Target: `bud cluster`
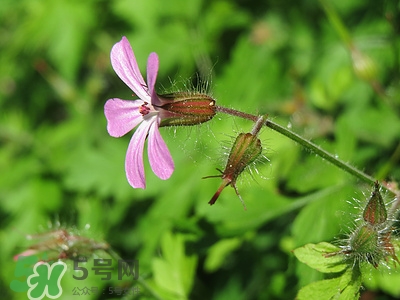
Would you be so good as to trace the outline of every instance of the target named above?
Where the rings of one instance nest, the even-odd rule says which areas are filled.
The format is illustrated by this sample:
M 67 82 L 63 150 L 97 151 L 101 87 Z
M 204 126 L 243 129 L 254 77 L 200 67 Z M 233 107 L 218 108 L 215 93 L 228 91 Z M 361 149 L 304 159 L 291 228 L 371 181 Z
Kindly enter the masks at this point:
M 26 250 L 21 253 L 14 256 L 14 260 L 18 260 L 19 256 L 28 256 L 37 255 L 42 257 L 46 257 L 46 261 L 51 261 L 61 259 L 74 259 L 77 257 L 91 257 L 95 251 L 100 250 L 109 251 L 109 245 L 103 242 L 99 242 L 79 235 L 65 229 L 56 229 L 44 233 L 33 235 L 28 235 L 27 239 L 37 242 L 31 246 Z
M 380 192 L 380 184 L 375 182 L 373 191 L 362 213 L 362 223 L 350 234 L 346 245 L 342 246 L 340 253 L 345 255 L 348 259 L 358 263 L 365 261 L 377 268 L 380 262 L 384 260 L 387 262 L 390 256 L 394 262 L 400 263 L 396 255 L 395 248 L 392 242 L 392 237 L 391 235 L 393 231 L 392 225 L 392 221 L 388 219 L 388 214 L 387 209 Z

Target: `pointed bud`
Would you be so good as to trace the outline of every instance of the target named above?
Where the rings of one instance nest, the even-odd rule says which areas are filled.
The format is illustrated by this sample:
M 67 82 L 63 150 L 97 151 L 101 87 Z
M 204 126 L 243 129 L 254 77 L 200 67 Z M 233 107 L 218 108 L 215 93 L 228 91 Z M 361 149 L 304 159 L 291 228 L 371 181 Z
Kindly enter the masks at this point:
M 380 225 L 387 221 L 387 212 L 384 201 L 383 200 L 379 190 L 380 186 L 378 182 L 375 182 L 374 186 L 374 190 L 363 212 L 363 217 L 365 221 L 371 225 Z
M 246 208 L 242 199 L 236 188 L 236 181 L 239 175 L 243 172 L 246 167 L 257 159 L 261 155 L 262 151 L 261 141 L 256 137 L 259 131 L 265 122 L 266 117 L 262 116 L 257 121 L 251 133 L 240 133 L 236 139 L 231 149 L 226 166 L 224 171 L 221 171 L 222 175 L 220 176 L 209 176 L 204 178 L 215 177 L 222 177 L 222 182 L 217 191 L 209 202 L 210 206 L 214 204 L 222 191 L 226 186 L 230 185 L 234 188 L 236 193 L 246 209 Z
M 216 113 L 215 100 L 206 94 L 196 93 L 179 92 L 165 95 L 158 95 L 163 104 L 159 107 L 159 111 L 161 119 L 160 127 L 165 126 L 173 126 L 196 125 L 211 120 Z

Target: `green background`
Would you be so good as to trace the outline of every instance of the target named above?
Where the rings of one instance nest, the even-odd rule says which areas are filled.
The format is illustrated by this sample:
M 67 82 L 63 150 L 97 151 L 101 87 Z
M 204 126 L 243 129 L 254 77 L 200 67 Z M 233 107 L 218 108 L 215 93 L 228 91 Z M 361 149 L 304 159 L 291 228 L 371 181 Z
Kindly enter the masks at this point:
M 145 157 L 147 189 L 132 189 L 125 178 L 124 160 L 131 133 L 119 139 L 112 138 L 107 133 L 103 107 L 108 98 L 135 99 L 130 91 L 112 70 L 109 57 L 111 47 L 125 35 L 129 39 L 144 77 L 147 58 L 150 52 L 158 52 L 160 67 L 156 88 L 159 93 L 198 90 L 209 93 L 220 105 L 256 114 L 264 114 L 380 180 L 400 181 L 400 133 L 399 110 L 400 81 L 399 56 L 400 9 L 398 1 L 334 0 L 328 11 L 336 11 L 345 25 L 338 28 L 318 1 L 142 0 L 2 0 L 0 11 L 0 290 L 3 299 L 26 299 L 26 294 L 13 292 L 8 286 L 15 276 L 16 263 L 12 257 L 33 245 L 45 245 L 56 254 L 60 245 L 47 233 L 61 228 L 80 238 L 90 238 L 86 245 L 77 245 L 94 258 L 110 258 L 104 251 L 91 249 L 103 241 L 124 259 L 139 259 L 141 282 L 118 281 L 114 272 L 112 281 L 103 281 L 91 271 L 85 281 L 74 280 L 73 262 L 67 259 L 68 269 L 62 281 L 64 299 L 112 299 L 111 295 L 91 296 L 72 296 L 73 287 L 96 287 L 100 290 L 112 288 L 139 286 L 140 294 L 125 298 L 163 299 L 293 299 L 302 286 L 322 278 L 320 274 L 296 260 L 291 251 L 302 245 L 341 238 L 354 224 L 372 189 L 270 129 L 263 129 L 260 135 L 263 145 L 263 159 L 240 176 L 237 185 L 247 207 L 246 212 L 231 187 L 226 188 L 214 206 L 210 207 L 207 203 L 220 184 L 220 179 L 201 179 L 206 176 L 219 174 L 214 168 L 223 168 L 232 142 L 238 133 L 251 131 L 251 122 L 219 114 L 211 121 L 195 127 L 160 128 L 175 163 L 175 171 L 169 180 L 162 181 L 153 174 Z M 400 296 L 397 270 L 387 277 L 384 269 L 376 275 L 372 271 L 365 281 L 367 287 L 363 292 L 382 300 Z M 43 234 L 38 238 L 27 240 L 27 234 Z

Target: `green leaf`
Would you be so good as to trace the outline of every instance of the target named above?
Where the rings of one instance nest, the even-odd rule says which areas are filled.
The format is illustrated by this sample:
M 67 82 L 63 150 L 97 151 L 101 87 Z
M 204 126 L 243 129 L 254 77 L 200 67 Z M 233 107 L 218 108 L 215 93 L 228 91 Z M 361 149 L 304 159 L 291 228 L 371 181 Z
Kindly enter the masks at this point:
M 305 299 L 310 300 L 331 299 L 350 300 L 354 300 L 359 299 L 359 290 L 361 286 L 361 278 L 360 273 L 358 267 L 354 268 L 348 268 L 341 276 L 330 279 L 314 282 L 302 288 L 297 295 L 296 299 L 300 300 Z
M 398 116 L 393 109 L 387 106 L 381 105 L 375 107 L 357 107 L 348 112 L 345 117 L 348 119 L 348 132 L 352 135 L 356 135 L 358 139 L 384 147 L 388 147 L 398 139 L 400 128 L 400 124 L 398 121 Z
M 223 263 L 228 254 L 230 253 L 239 247 L 242 241 L 238 238 L 232 238 L 230 239 L 224 239 L 219 241 L 211 247 L 210 247 L 208 255 L 205 262 L 205 269 L 210 272 L 217 270 Z
M 297 299 L 300 300 L 305 299 L 310 300 L 317 299 L 315 300 L 326 299 L 335 299 L 338 293 L 338 289 L 340 282 L 340 278 L 334 278 L 332 279 L 323 280 L 314 282 L 302 288 L 297 295 Z
M 340 278 L 341 278 L 340 283 L 340 289 L 341 293 L 340 294 L 339 299 L 348 300 L 358 300 L 360 296 L 360 291 L 362 280 L 361 274 L 359 269 L 358 266 L 352 266 L 354 267 L 348 269 Z
M 343 256 L 339 254 L 335 255 L 334 253 L 340 251 L 340 248 L 329 243 L 323 242 L 317 244 L 308 244 L 302 247 L 295 249 L 294 252 L 295 256 L 302 262 L 306 264 L 312 268 L 324 273 L 335 273 L 340 272 L 346 269 L 348 265 L 344 261 Z
M 192 287 L 194 275 L 197 263 L 197 256 L 185 256 L 184 241 L 183 236 L 178 234 L 173 236 L 169 231 L 163 237 L 161 244 L 162 258 L 154 258 L 152 264 L 155 282 L 161 289 L 174 295 L 176 299 L 187 299 Z

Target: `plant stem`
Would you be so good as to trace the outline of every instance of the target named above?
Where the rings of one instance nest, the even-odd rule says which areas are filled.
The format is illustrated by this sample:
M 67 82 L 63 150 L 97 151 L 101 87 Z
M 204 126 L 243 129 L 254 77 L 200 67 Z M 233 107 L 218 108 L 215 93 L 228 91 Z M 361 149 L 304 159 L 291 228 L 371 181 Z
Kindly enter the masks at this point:
M 343 170 L 365 182 L 372 185 L 375 181 L 375 179 L 364 173 L 356 168 L 345 162 L 339 159 L 335 156 L 323 149 L 319 146 L 305 139 L 299 135 L 291 131 L 286 128 L 271 121 L 267 122 L 266 126 L 278 132 L 295 141 L 304 147 L 310 150 L 322 158 L 330 162 L 338 167 Z
M 239 111 L 234 109 L 224 107 L 220 106 L 216 106 L 216 110 L 217 112 L 221 112 L 227 114 L 245 119 L 252 120 L 250 121 L 256 122 L 258 118 L 257 116 Z
M 353 43 L 349 33 L 346 27 L 335 10 L 329 2 L 325 0 L 320 0 L 319 2 L 327 15 L 329 20 L 331 24 L 339 35 L 342 40 L 346 45 L 348 47 L 351 49 L 353 47 Z
M 343 170 L 365 182 L 371 185 L 373 185 L 376 180 L 368 175 L 347 163 L 342 161 L 335 156 L 320 147 L 309 141 L 299 135 L 284 127 L 270 120 L 266 120 L 265 125 L 266 126 L 274 130 L 298 143 L 313 152 L 317 155 L 333 164 Z M 217 106 L 216 109 L 219 112 L 250 120 L 256 122 L 258 118 L 257 116 L 239 111 L 225 107 Z

